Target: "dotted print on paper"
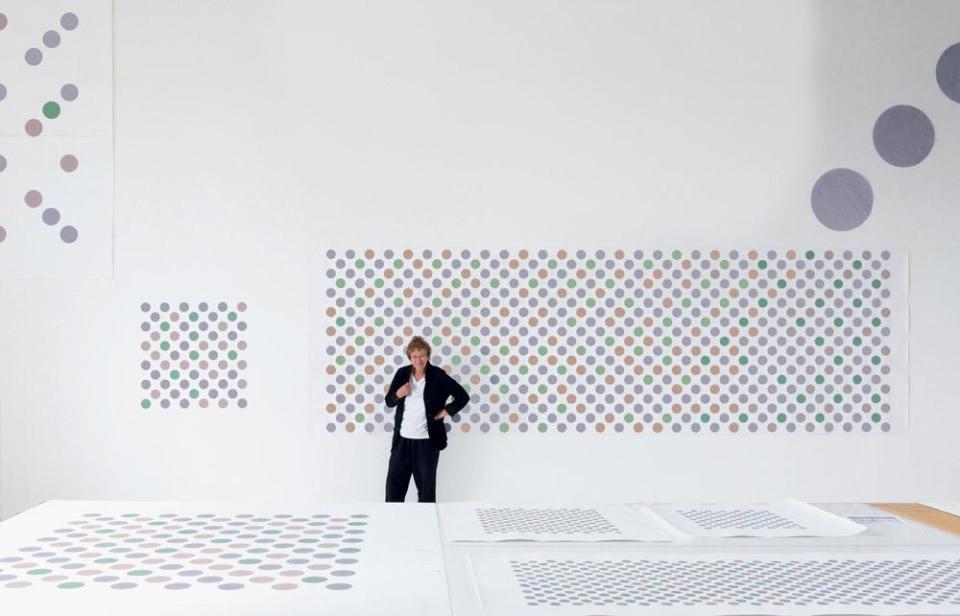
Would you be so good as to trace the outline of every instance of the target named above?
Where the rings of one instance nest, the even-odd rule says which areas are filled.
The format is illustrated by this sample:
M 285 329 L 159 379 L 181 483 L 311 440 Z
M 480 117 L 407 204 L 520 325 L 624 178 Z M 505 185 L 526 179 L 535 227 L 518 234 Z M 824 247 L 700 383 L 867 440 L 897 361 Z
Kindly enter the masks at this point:
M 178 407 L 182 409 L 195 408 L 244 408 L 248 405 L 243 393 L 248 384 L 242 373 L 248 368 L 245 356 L 248 346 L 246 338 L 247 322 L 242 319 L 248 304 L 239 301 L 234 307 L 224 302 L 213 304 L 201 302 L 193 306 L 185 301 L 172 307 L 167 301 L 155 306 L 145 302 L 140 307 L 144 319 L 140 326 L 142 334 L 140 349 L 144 354 L 140 366 L 143 373 L 141 409 Z
M 898 428 L 903 411 L 890 404 L 900 384 L 890 373 L 899 346 L 893 343 L 894 294 L 907 286 L 891 272 L 889 251 L 847 250 L 630 250 L 458 250 L 367 250 L 328 251 L 322 266 L 323 400 L 328 432 L 392 432 L 392 415 L 383 405 L 384 394 L 395 369 L 408 362 L 403 350 L 412 335 L 422 335 L 433 345 L 433 361 L 463 384 L 471 395 L 471 404 L 446 427 L 461 432 L 652 432 L 656 433 L 803 432 L 887 432 Z
M 523 600 L 530 606 L 635 606 L 666 607 L 698 605 L 723 607 L 802 606 L 843 605 L 852 608 L 878 606 L 960 606 L 960 560 L 953 558 L 858 560 L 838 558 L 826 560 L 704 560 L 670 561 L 646 560 L 562 561 L 510 561 Z
M 498 508 L 483 508 L 475 510 L 485 534 L 529 533 L 534 534 L 620 534 L 619 529 L 594 509 L 558 508 L 554 509 Z
M 706 509 L 690 509 L 676 511 L 681 515 L 700 527 L 710 530 L 738 528 L 771 530 L 776 529 L 791 529 L 802 530 L 806 528 L 791 520 L 772 512 L 766 510 L 744 509 L 718 510 Z
M 171 513 L 156 515 L 126 514 L 115 516 L 87 513 L 67 523 L 10 556 L 0 557 L 0 587 L 16 589 L 44 583 L 65 590 L 97 585 L 120 591 L 152 586 L 172 591 L 208 586 L 227 591 L 264 587 L 282 591 L 310 587 L 344 590 L 351 588 L 369 516 L 364 514 L 342 515 L 320 514 L 298 517 L 286 513 L 260 517 L 253 514 L 223 515 L 212 514 L 186 515 Z

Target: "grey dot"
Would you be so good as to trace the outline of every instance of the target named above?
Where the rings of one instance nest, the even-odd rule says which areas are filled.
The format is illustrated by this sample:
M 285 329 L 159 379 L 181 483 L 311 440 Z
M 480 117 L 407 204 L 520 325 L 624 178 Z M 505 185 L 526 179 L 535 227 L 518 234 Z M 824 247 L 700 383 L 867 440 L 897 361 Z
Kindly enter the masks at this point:
M 62 86 L 61 91 L 61 97 L 66 101 L 70 102 L 75 100 L 78 96 L 79 92 L 77 86 L 71 83 L 69 83 Z
M 4 171 L 7 165 L 7 161 L 5 157 L 2 155 L 0 155 L 0 172 Z
M 120 582 L 122 583 L 113 584 L 111 587 L 112 589 L 123 590 L 135 588 L 137 587 L 137 583 L 127 582 Z
M 960 103 L 960 43 L 956 43 L 947 48 L 940 57 L 936 67 L 936 74 L 938 85 L 947 97 L 956 102 Z
M 218 586 L 218 589 L 223 590 L 238 590 L 244 588 L 244 584 L 234 583 L 226 583 Z
M 190 588 L 192 584 L 184 583 L 171 583 L 164 586 L 165 589 L 170 590 L 180 590 Z
M 60 219 L 60 215 L 59 211 L 54 208 L 49 208 L 43 211 L 42 218 L 43 222 L 48 225 L 55 225 Z
M 42 62 L 43 56 L 42 52 L 37 48 L 31 48 L 26 51 L 25 56 L 26 63 L 32 66 L 36 66 Z
M 7 89 L 5 85 L 1 83 L 0 84 L 0 101 L 4 100 L 6 97 L 7 93 Z
M 78 232 L 76 228 L 72 226 L 68 225 L 61 229 L 60 234 L 61 240 L 66 243 L 71 243 L 75 242 L 78 238 Z
M 42 39 L 44 45 L 49 48 L 55 48 L 59 45 L 61 41 L 61 36 L 55 31 L 51 30 L 44 33 Z
M 0 243 L 1 243 L 6 239 L 7 233 L 4 227 L 0 225 Z
M 71 12 L 67 12 L 62 15 L 60 20 L 60 24 L 65 30 L 72 31 L 78 26 L 79 22 L 77 15 Z
M 352 588 L 352 584 L 340 583 L 334 583 L 326 586 L 327 589 L 334 590 L 346 590 Z
M 872 210 L 873 194 L 870 184 L 862 175 L 850 169 L 838 168 L 824 173 L 817 181 L 811 192 L 811 205 L 818 220 L 825 226 L 833 230 L 844 231 L 856 228 L 868 218 Z
M 934 129 L 932 123 L 923 111 L 908 105 L 898 105 L 889 108 L 880 115 L 875 124 L 873 132 L 873 140 L 878 153 L 887 163 L 899 167 L 913 166 L 924 160 L 930 152 L 934 143 Z

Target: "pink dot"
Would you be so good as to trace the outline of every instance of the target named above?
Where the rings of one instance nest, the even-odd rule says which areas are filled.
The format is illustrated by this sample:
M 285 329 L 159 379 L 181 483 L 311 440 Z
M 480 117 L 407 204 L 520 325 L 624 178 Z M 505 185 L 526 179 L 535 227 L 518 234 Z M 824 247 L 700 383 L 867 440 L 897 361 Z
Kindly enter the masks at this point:
M 42 133 L 43 127 L 42 123 L 36 119 L 31 119 L 26 122 L 25 126 L 25 130 L 27 135 L 33 137 L 37 137 Z
M 41 204 L 43 200 L 43 196 L 39 191 L 35 190 L 30 190 L 25 194 L 24 201 L 28 207 L 35 208 Z
M 77 169 L 79 164 L 78 160 L 75 156 L 71 154 L 67 154 L 61 158 L 60 163 L 62 170 L 68 173 L 71 173 Z

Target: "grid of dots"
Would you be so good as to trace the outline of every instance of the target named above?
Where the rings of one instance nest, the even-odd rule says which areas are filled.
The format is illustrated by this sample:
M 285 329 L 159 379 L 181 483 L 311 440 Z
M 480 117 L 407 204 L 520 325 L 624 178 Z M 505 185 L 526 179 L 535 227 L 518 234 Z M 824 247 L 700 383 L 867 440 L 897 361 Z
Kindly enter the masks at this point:
M 446 427 L 464 432 L 752 432 L 887 432 L 895 428 L 890 402 L 895 384 L 891 377 L 893 296 L 891 289 L 904 287 L 891 275 L 889 251 L 777 250 L 568 251 L 564 250 L 395 251 L 328 251 L 324 268 L 325 407 L 328 431 L 393 431 L 392 416 L 382 403 L 394 369 L 407 363 L 404 348 L 412 335 L 424 335 L 433 346 L 432 361 L 459 380 L 471 395 L 471 404 Z
M 148 409 L 158 404 L 163 410 L 175 406 L 185 409 L 195 406 L 227 408 L 231 403 L 240 408 L 247 407 L 247 401 L 242 395 L 248 384 L 243 374 L 248 364 L 243 357 L 248 345 L 244 337 L 248 324 L 241 318 L 247 309 L 246 303 L 240 302 L 233 306 L 223 302 L 212 304 L 201 302 L 193 306 L 185 301 L 175 306 L 163 302 L 155 307 L 148 303 L 142 303 L 141 310 L 144 315 L 140 328 L 145 337 L 139 347 L 146 355 L 139 364 L 145 375 L 140 385 L 144 395 L 140 403 L 141 408 Z
M 475 511 L 485 534 L 531 533 L 536 534 L 582 534 L 586 533 L 607 534 L 620 534 L 619 529 L 595 509 L 570 508 L 533 509 L 529 508 L 477 508 Z
M 67 591 L 95 584 L 119 591 L 152 586 L 174 591 L 206 586 L 228 591 L 265 586 L 280 591 L 311 587 L 339 590 L 351 589 L 369 517 L 365 514 L 337 515 L 325 513 L 299 517 L 287 513 L 261 516 L 253 514 L 221 515 L 210 513 L 190 515 L 171 513 L 148 515 L 130 513 L 114 516 L 88 512 L 17 551 L 19 555 L 0 557 L 0 585 L 5 588 L 24 588 L 43 582 Z
M 802 530 L 805 528 L 793 521 L 768 510 L 748 509 L 731 509 L 727 510 L 707 509 L 684 509 L 676 512 L 695 524 L 707 530 L 740 528 L 749 529 L 791 529 Z
M 820 560 L 737 560 L 733 559 L 665 561 L 655 560 L 623 560 L 577 561 L 572 560 L 510 561 L 511 566 L 523 598 L 529 606 L 632 606 L 665 607 L 701 605 L 725 608 L 777 606 L 848 606 L 852 608 L 880 606 L 960 606 L 960 558 L 948 558 L 852 560 L 840 557 Z

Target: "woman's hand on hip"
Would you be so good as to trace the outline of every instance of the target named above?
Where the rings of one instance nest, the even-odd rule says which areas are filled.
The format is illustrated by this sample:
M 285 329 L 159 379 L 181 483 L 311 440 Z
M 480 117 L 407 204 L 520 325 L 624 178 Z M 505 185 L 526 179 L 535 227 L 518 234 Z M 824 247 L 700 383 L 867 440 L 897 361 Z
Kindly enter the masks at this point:
M 434 416 L 435 421 L 436 420 L 442 420 L 447 417 L 449 417 L 449 415 L 446 410 L 447 409 L 442 409 L 439 413 Z

